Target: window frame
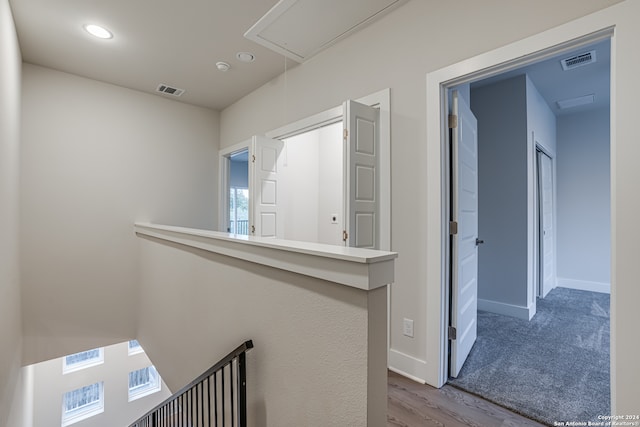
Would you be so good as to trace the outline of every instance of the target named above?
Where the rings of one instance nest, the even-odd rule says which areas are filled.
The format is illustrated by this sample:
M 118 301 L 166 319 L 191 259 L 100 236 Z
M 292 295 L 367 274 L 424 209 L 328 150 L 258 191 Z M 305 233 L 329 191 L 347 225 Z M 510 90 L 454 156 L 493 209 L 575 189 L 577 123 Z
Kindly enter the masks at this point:
M 84 386 L 78 388 L 64 393 L 62 397 L 62 415 L 61 426 L 65 427 L 100 414 L 104 412 L 104 381 L 100 381 L 95 383 Z M 67 396 L 69 394 L 85 388 L 94 386 L 99 384 L 99 399 L 93 402 L 71 410 L 67 410 L 66 407 Z
M 142 398 L 161 391 L 162 387 L 162 380 L 154 365 L 151 365 L 129 372 L 128 401 L 131 402 L 138 399 Z M 131 375 L 136 372 L 140 372 L 146 369 L 150 369 L 150 378 L 153 378 L 153 381 L 143 384 L 132 387 L 130 386 L 131 380 Z
M 101 347 L 88 350 L 67 355 L 62 357 L 62 369 L 63 375 L 99 365 L 104 364 L 104 349 L 105 348 Z M 99 352 L 97 357 L 78 362 L 76 363 L 68 364 L 67 359 L 69 357 L 85 353 L 91 352 L 96 350 L 100 351 Z

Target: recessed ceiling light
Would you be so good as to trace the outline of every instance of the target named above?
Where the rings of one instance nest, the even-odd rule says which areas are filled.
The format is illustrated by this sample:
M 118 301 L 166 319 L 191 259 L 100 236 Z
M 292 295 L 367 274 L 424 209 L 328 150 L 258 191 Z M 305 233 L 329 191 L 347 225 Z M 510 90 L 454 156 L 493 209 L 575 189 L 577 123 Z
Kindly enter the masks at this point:
M 103 39 L 110 39 L 114 36 L 113 35 L 110 31 L 105 28 L 98 25 L 92 24 L 88 24 L 84 26 L 84 28 L 88 33 L 96 37 Z
M 219 71 L 225 72 L 229 70 L 231 68 L 229 64 L 225 62 L 218 62 L 217 61 L 216 66 Z
M 238 52 L 236 56 L 239 61 L 250 63 L 248 62 L 253 62 L 255 59 L 255 55 L 249 52 Z

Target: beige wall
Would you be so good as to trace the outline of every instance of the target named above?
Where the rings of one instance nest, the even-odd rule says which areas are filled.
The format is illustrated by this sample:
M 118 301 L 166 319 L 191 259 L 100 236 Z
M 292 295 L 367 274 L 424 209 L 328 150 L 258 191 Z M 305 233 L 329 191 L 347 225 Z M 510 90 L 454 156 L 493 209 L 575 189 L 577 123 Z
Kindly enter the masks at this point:
M 141 237 L 139 243 L 141 266 L 141 292 L 139 340 L 172 389 L 182 387 L 246 340 L 252 339 L 255 347 L 247 353 L 249 426 L 254 426 L 365 427 L 386 426 L 386 332 L 383 326 L 386 318 L 386 288 L 382 287 L 370 292 L 203 251 Z
M 131 355 L 128 354 L 128 342 L 118 343 L 104 348 L 104 363 L 63 374 L 63 358 L 58 358 L 25 367 L 32 370 L 33 408 L 33 427 L 60 427 L 62 416 L 62 399 L 66 392 L 98 382 L 104 382 L 104 412 L 82 421 L 73 424 L 74 427 L 102 427 L 127 426 L 172 394 L 164 382 L 159 392 L 128 402 L 128 378 L 129 372 L 153 365 L 144 352 Z
M 18 201 L 20 138 L 20 109 L 21 57 L 11 11 L 7 0 L 0 0 L 0 228 L 0 343 L 0 420 L 0 426 L 7 426 L 14 422 L 20 414 L 20 399 L 14 399 L 17 404 L 11 416 L 14 397 L 19 394 L 19 384 L 22 340 L 21 333 L 21 310 L 19 281 L 18 238 L 19 214 Z
M 305 63 L 289 69 L 286 80 L 281 76 L 221 112 L 221 146 L 225 147 L 258 133 L 264 132 L 337 105 L 345 99 L 358 97 L 387 87 L 391 87 L 392 136 L 392 249 L 400 254 L 396 264 L 396 285 L 392 288 L 391 319 L 391 348 L 415 366 L 438 362 L 427 360 L 428 349 L 434 346 L 426 341 L 427 272 L 425 266 L 427 242 L 441 237 L 426 235 L 425 221 L 429 206 L 440 206 L 439 195 L 429 201 L 426 196 L 429 182 L 436 179 L 425 169 L 426 145 L 425 74 L 543 31 L 619 2 L 605 0 L 586 2 L 576 0 L 559 2 L 551 0 L 532 2 L 495 1 L 487 2 L 462 1 L 434 2 L 413 0 L 386 17 L 327 50 Z M 637 344 L 625 338 L 634 334 L 632 327 L 640 322 L 637 306 L 640 294 L 635 277 L 635 246 L 640 238 L 637 197 L 630 197 L 638 181 L 636 161 L 640 154 L 633 129 L 635 104 L 640 88 L 635 77 L 638 67 L 634 45 L 640 37 L 634 18 L 639 15 L 637 1 L 626 1 L 621 8 L 612 7 L 610 21 L 616 23 L 617 87 L 622 88 L 613 95 L 618 107 L 618 144 L 613 150 L 612 170 L 614 222 L 613 272 L 614 291 L 612 295 L 614 310 L 612 331 L 616 344 L 612 352 L 614 370 L 613 385 L 618 413 L 637 412 L 634 387 L 640 380 L 632 355 L 638 352 Z M 403 337 L 402 318 L 414 319 L 415 338 Z
M 216 223 L 216 207 L 218 131 L 218 112 L 31 65 L 26 63 L 23 68 L 23 108 L 21 182 L 21 251 L 25 365 L 89 348 L 123 341 L 136 336 L 138 298 L 136 241 L 132 229 L 134 221 L 148 221 L 212 229 Z

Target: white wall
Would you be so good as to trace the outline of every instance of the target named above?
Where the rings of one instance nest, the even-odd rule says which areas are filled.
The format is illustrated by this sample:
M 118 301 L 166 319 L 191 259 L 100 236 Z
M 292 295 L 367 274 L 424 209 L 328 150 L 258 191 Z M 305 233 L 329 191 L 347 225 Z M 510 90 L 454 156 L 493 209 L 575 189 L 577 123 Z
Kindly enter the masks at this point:
M 558 285 L 563 286 L 582 286 L 586 288 L 592 287 L 596 290 L 606 291 L 610 290 L 611 264 L 611 241 L 610 140 L 610 127 L 609 108 L 588 112 L 559 116 L 558 121 L 557 193 L 557 263 Z
M 36 66 L 25 64 L 23 68 L 23 108 L 21 182 L 21 260 L 25 346 L 24 363 L 29 364 L 90 348 L 135 338 L 139 303 L 137 280 L 138 263 L 133 225 L 136 220 L 214 229 L 217 213 L 215 200 L 217 186 L 218 114 L 213 111 Z
M 392 288 L 391 309 L 391 359 L 395 367 L 421 379 L 427 378 L 439 362 L 430 349 L 439 348 L 439 343 L 427 342 L 428 328 L 439 329 L 440 319 L 427 323 L 427 305 L 431 303 L 440 308 L 441 301 L 427 301 L 428 288 L 440 286 L 441 275 L 428 279 L 427 265 L 439 265 L 439 253 L 429 261 L 428 242 L 440 242 L 440 227 L 427 233 L 431 213 L 441 207 L 439 179 L 427 170 L 428 157 L 426 115 L 426 74 L 537 34 L 620 2 L 616 0 L 514 2 L 502 0 L 491 3 L 462 1 L 430 2 L 412 0 L 390 14 L 304 63 L 288 70 L 286 80 L 282 75 L 221 112 L 221 141 L 231 144 L 336 106 L 345 99 L 358 97 L 387 87 L 391 88 L 392 130 L 392 249 L 401 253 L 396 265 L 396 285 Z M 613 375 L 620 411 L 637 412 L 634 389 L 640 380 L 633 356 L 638 351 L 636 343 L 623 337 L 633 336 L 633 330 L 626 326 L 640 323 L 634 303 L 640 300 L 640 287 L 635 286 L 635 246 L 640 239 L 640 225 L 635 218 L 640 200 L 621 195 L 633 194 L 638 181 L 636 159 L 640 157 L 640 146 L 635 144 L 634 105 L 640 91 L 635 72 L 639 66 L 635 48 L 640 35 L 634 20 L 640 12 L 636 1 L 625 1 L 618 7 L 607 9 L 596 25 L 616 25 L 616 42 L 618 90 L 614 97 L 620 105 L 617 133 L 621 143 L 614 150 L 613 180 L 620 195 L 615 216 L 620 231 L 614 237 L 614 281 L 619 279 L 618 292 L 613 298 L 620 314 L 619 320 L 613 319 L 613 336 L 619 333 L 618 347 L 612 353 L 613 365 L 619 365 L 621 375 Z M 402 336 L 402 321 L 404 317 L 414 319 L 415 339 Z M 281 105 L 286 94 L 286 114 L 272 106 Z M 453 22 L 457 23 L 454 36 L 449 36 Z
M 285 239 L 342 245 L 343 215 L 343 162 L 342 123 L 336 123 L 286 139 L 286 144 L 282 154 L 285 158 L 282 178 L 286 186 L 287 196 L 285 203 Z M 334 213 L 337 217 L 337 223 L 332 223 L 331 218 Z
M 284 239 L 317 242 L 318 236 L 319 171 L 318 153 L 320 140 L 318 132 L 312 131 L 286 139 L 281 156 L 284 156 L 283 166 L 279 184 L 286 188 L 286 196 L 283 209 L 284 219 Z
M 64 393 L 98 382 L 104 382 L 104 412 L 74 424 L 74 427 L 102 427 L 127 426 L 172 394 L 163 381 L 159 392 L 128 402 L 128 376 L 130 372 L 153 365 L 144 352 L 128 356 L 128 341 L 104 347 L 104 363 L 79 370 L 63 374 L 63 358 L 57 358 L 27 367 L 33 370 L 33 427 L 60 427 L 62 416 L 62 404 Z
M 0 426 L 14 426 L 21 417 L 20 369 L 22 340 L 21 313 L 21 300 L 19 284 L 18 232 L 19 224 L 19 192 L 20 119 L 21 56 L 11 11 L 7 0 L 0 0 L 0 194 L 0 343 L 0 421 Z
M 479 247 L 478 290 L 479 308 L 494 311 L 499 310 L 500 305 L 527 307 L 527 265 L 528 261 L 527 218 L 527 188 L 528 184 L 527 165 L 527 109 L 526 76 L 523 75 L 471 90 L 471 108 L 478 121 L 478 200 L 479 214 L 478 235 L 485 243 Z
M 171 389 L 177 389 L 185 385 L 246 340 L 252 339 L 255 347 L 247 353 L 248 426 L 369 427 L 386 426 L 386 331 L 384 327 L 386 316 L 386 287 L 366 291 L 204 251 L 140 237 L 142 293 L 148 296 L 141 301 L 139 340 Z M 189 359 L 189 363 L 177 366 L 176 362 Z M 375 384 L 371 394 L 367 391 L 371 383 Z M 368 412 L 377 416 L 368 419 Z M 371 354 L 384 357 L 372 359 Z M 169 311 L 157 307 L 172 307 Z
M 342 234 L 344 220 L 343 216 L 344 196 L 344 185 L 343 181 L 344 173 L 344 148 L 342 134 L 342 122 L 319 129 L 320 139 L 318 156 L 319 164 L 319 187 L 318 220 L 318 242 L 336 245 L 343 245 Z M 332 224 L 331 217 L 337 213 L 337 222 Z
M 544 99 L 528 76 L 526 80 L 527 124 L 527 168 L 528 172 L 527 199 L 527 228 L 528 238 L 527 249 L 528 253 L 527 264 L 527 301 L 530 316 L 533 316 L 539 291 L 538 281 L 539 271 L 539 232 L 537 211 L 538 209 L 536 144 L 552 158 L 555 159 L 557 150 L 556 133 L 557 124 L 555 116 Z M 553 178 L 554 192 L 554 201 L 557 200 L 555 186 L 556 181 L 555 174 Z M 553 160 L 552 169 L 555 173 L 557 161 Z M 555 287 L 555 270 L 552 279 Z

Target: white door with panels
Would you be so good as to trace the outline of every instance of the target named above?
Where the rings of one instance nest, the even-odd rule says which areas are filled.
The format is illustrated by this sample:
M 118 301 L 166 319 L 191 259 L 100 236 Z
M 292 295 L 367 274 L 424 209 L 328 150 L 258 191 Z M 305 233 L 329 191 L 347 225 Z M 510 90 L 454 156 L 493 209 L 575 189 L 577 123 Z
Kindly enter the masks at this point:
M 466 102 L 459 95 L 457 91 L 453 91 L 452 113 L 450 117 L 451 139 L 451 211 L 450 215 L 451 255 L 451 321 L 449 329 L 450 349 L 450 376 L 457 377 L 477 338 L 478 249 L 478 244 L 483 243 L 478 238 L 478 154 L 477 121 Z
M 263 136 L 253 136 L 249 154 L 250 206 L 250 234 L 254 236 L 274 238 L 282 238 L 284 222 L 283 213 L 283 198 L 285 194 L 281 178 L 282 170 L 282 164 L 281 155 L 284 144 L 282 141 L 268 138 Z
M 345 214 L 343 239 L 346 246 L 379 249 L 379 207 L 380 203 L 379 184 L 379 111 L 372 107 L 350 100 L 345 102 L 343 115 L 345 150 L 344 160 L 345 181 Z
M 552 159 L 542 151 L 537 151 L 538 181 L 539 221 L 539 282 L 540 284 L 539 295 L 544 298 L 555 286 L 555 261 L 554 238 L 554 217 L 553 174 Z

